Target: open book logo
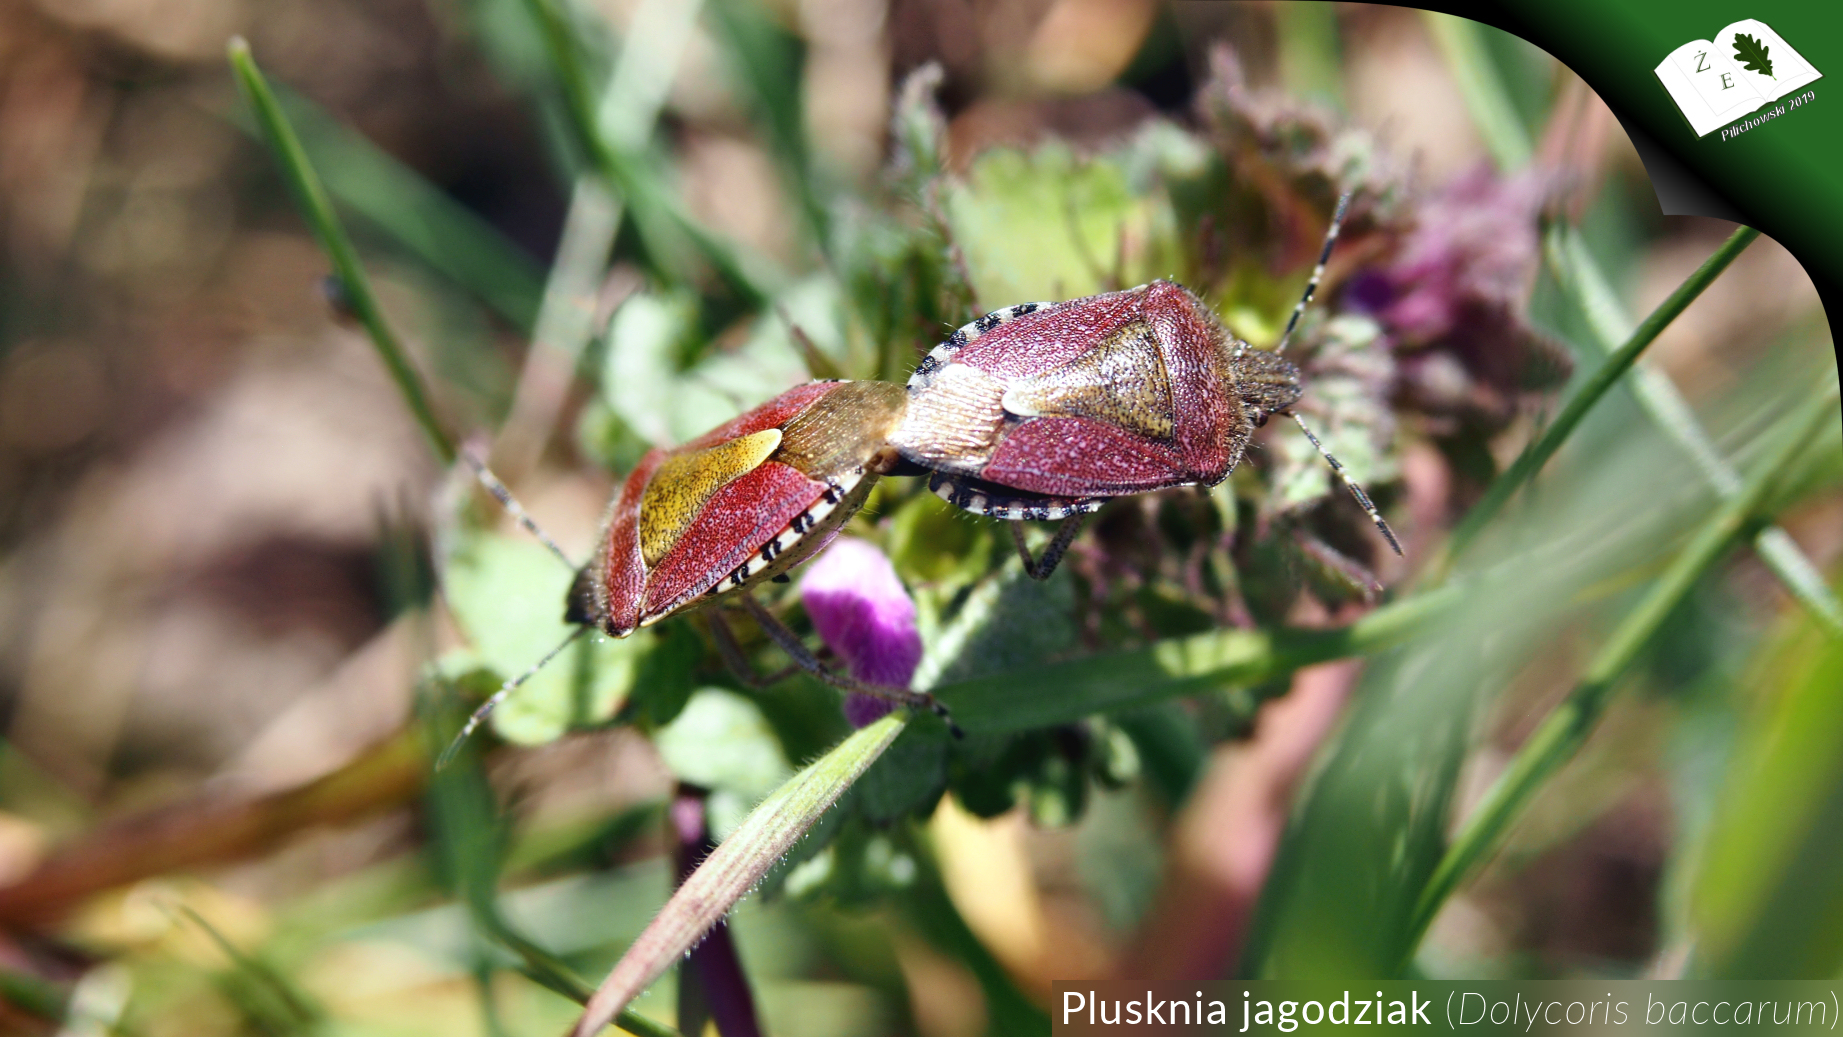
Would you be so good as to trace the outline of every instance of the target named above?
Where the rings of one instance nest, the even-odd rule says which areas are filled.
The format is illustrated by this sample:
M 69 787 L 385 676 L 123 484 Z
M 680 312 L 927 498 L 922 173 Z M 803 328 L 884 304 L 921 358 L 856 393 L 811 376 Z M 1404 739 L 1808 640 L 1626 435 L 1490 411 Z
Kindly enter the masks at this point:
M 1717 32 L 1715 41 L 1695 40 L 1672 51 L 1653 71 L 1700 138 L 1815 81 L 1822 75 L 1766 24 L 1756 19 L 1742 19 Z

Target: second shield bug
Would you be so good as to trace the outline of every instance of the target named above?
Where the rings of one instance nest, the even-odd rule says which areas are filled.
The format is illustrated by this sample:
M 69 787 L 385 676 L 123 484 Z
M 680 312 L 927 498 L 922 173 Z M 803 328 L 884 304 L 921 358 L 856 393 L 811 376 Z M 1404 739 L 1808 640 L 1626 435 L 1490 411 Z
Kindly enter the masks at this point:
M 1274 351 L 1257 349 L 1233 335 L 1194 293 L 1170 280 L 1060 303 L 1027 303 L 995 311 L 959 329 L 920 363 L 908 383 L 909 411 L 893 440 L 905 461 L 929 470 L 933 492 L 963 509 L 1010 521 L 1027 570 L 1034 578 L 1048 578 L 1086 515 L 1109 498 L 1186 485 L 1211 486 L 1222 481 L 1239 463 L 1255 429 L 1277 413 L 1293 418 L 1334 469 L 1398 555 L 1400 545 L 1365 493 L 1291 409 L 1303 393 L 1299 369 L 1280 355 L 1322 276 L 1350 200 L 1348 192 L 1340 199 L 1316 267 Z M 1018 522 L 1060 520 L 1065 524 L 1038 560 L 1029 558 Z
M 945 717 L 947 711 L 928 694 L 858 681 L 829 671 L 802 642 L 749 593 L 761 584 L 775 579 L 822 548 L 862 505 L 875 481 L 899 462 L 889 441 L 907 408 L 902 386 L 874 381 L 833 381 L 802 385 L 677 448 L 649 450 L 625 481 L 604 519 L 594 559 L 579 569 L 566 600 L 566 620 L 579 625 L 575 636 L 592 629 L 619 638 L 680 612 L 707 607 L 719 651 L 745 681 L 754 681 L 719 608 L 738 604 L 751 612 L 766 633 L 798 666 L 833 686 L 932 710 Z M 514 516 L 568 564 L 574 565 L 484 466 L 476 466 L 481 479 Z M 475 711 L 456 740 L 456 746 L 527 677 L 563 649 L 561 645 L 525 674 L 509 681 Z

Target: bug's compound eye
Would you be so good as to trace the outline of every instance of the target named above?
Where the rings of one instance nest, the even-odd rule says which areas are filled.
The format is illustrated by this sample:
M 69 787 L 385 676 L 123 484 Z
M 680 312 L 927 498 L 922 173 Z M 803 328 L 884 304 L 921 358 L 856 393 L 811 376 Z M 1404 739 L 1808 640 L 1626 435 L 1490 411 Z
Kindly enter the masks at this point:
M 1259 408 L 1252 408 L 1250 411 L 1250 417 L 1255 428 L 1264 427 L 1270 416 L 1268 412 Z

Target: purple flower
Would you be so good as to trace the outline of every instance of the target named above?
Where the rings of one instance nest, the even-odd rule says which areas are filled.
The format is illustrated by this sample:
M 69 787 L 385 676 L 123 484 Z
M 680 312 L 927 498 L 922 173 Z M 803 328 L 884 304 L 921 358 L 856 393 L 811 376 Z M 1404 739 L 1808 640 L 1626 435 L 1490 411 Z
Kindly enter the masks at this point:
M 1526 297 L 1540 256 L 1536 215 L 1547 193 L 1546 181 L 1534 173 L 1504 179 L 1483 165 L 1453 181 L 1422 206 L 1418 227 L 1407 239 L 1389 272 L 1398 294 L 1381 316 L 1411 342 L 1426 342 L 1449 336 L 1461 322 L 1466 304 L 1476 302 L 1517 305 Z
M 916 607 L 886 556 L 871 543 L 840 536 L 806 571 L 800 586 L 804 606 L 822 639 L 848 666 L 852 677 L 871 683 L 907 689 L 922 655 L 922 642 L 916 626 Z M 844 711 L 854 726 L 861 727 L 891 711 L 889 702 L 854 693 L 847 698 Z
M 678 1026 L 686 1033 L 703 1034 L 706 1020 L 713 1021 L 723 1037 L 761 1037 L 751 990 L 726 920 L 719 920 L 699 944 L 691 949 L 681 967 L 677 1009 Z M 706 824 L 707 791 L 681 781 L 668 808 L 668 818 L 674 839 L 674 858 L 680 886 L 716 847 Z
M 1421 203 L 1414 230 L 1405 236 L 1394 259 L 1380 270 L 1365 271 L 1352 279 L 1343 296 L 1347 305 L 1378 317 L 1392 336 L 1400 356 L 1398 401 L 1449 426 L 1455 420 L 1493 431 L 1512 419 L 1523 395 L 1564 383 L 1571 369 L 1569 354 L 1530 325 L 1524 306 L 1540 257 L 1538 214 L 1550 191 L 1550 181 L 1536 172 L 1505 178 L 1484 165 L 1459 177 Z

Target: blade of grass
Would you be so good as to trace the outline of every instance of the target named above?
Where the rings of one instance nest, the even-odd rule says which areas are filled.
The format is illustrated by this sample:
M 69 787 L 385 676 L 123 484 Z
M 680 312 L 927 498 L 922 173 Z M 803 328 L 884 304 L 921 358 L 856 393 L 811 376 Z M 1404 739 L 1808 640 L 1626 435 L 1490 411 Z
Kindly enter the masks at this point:
M 1529 138 L 1498 72 L 1479 36 L 1479 27 L 1473 21 L 1446 14 L 1423 10 L 1423 21 L 1446 60 L 1475 125 L 1499 168 L 1506 171 L 1519 169 L 1529 163 L 1532 153 Z
M 591 1037 L 683 955 L 755 884 L 894 740 L 906 725 L 907 717 L 893 713 L 860 730 L 795 775 L 758 805 L 681 886 L 609 973 L 572 1030 L 573 1037 Z
M 395 240 L 411 256 L 472 294 L 522 332 L 529 331 L 538 312 L 543 278 L 536 262 L 488 222 L 307 98 L 278 83 L 270 85 L 332 198 Z M 262 132 L 257 126 L 240 117 L 234 121 L 253 136 Z
M 754 114 L 765 123 L 770 144 L 781 161 L 784 182 L 797 199 L 814 241 L 824 250 L 829 246 L 828 215 L 816 191 L 814 174 L 807 141 L 801 91 L 803 58 L 800 42 L 767 16 L 766 9 L 752 0 L 718 0 L 711 5 L 712 22 L 731 54 L 740 78 L 753 96 Z
M 1287 3 L 1274 9 L 1282 81 L 1289 92 L 1327 103 L 1340 110 L 1344 108 L 1341 51 L 1335 7 L 1329 2 Z
M 619 198 L 612 196 L 600 174 L 578 177 L 551 273 L 543 289 L 543 300 L 512 406 L 495 445 L 494 460 L 503 477 L 512 482 L 538 458 L 583 351 L 592 336 L 598 288 L 625 212 Z M 700 0 L 645 0 L 635 13 L 599 105 L 597 124 L 605 135 L 629 148 L 643 147 L 650 138 L 702 7 Z
M 69 990 L 39 977 L 5 968 L 0 968 L 0 999 L 17 1011 L 54 1024 L 66 1023 L 70 999 Z
M 443 465 L 453 464 L 457 454 L 453 443 L 434 414 L 421 379 L 383 315 L 356 252 L 333 211 L 324 188 L 279 103 L 253 59 L 248 43 L 238 36 L 229 43 L 228 57 L 238 81 L 311 229 L 331 261 L 346 303 L 364 326 L 412 414 Z
M 1579 425 L 1584 417 L 1631 367 L 1662 331 L 1760 235 L 1756 229 L 1741 227 L 1636 328 L 1624 344 L 1594 371 L 1540 436 L 1492 484 L 1456 528 L 1438 558 L 1429 567 L 1429 579 L 1439 581 L 1470 542 L 1499 512 L 1514 494 L 1529 482 Z
M 558 994 L 586 1004 L 594 991 L 568 965 L 517 930 L 499 909 L 497 885 L 504 854 L 502 833 L 495 816 L 495 800 L 477 750 L 469 745 L 450 764 L 432 773 L 427 798 L 436 847 L 451 888 L 466 908 L 476 933 L 518 955 L 527 977 Z M 439 747 L 447 744 L 461 717 L 443 715 L 452 698 L 425 698 L 425 750 L 431 758 Z M 677 1037 L 677 1031 L 625 1009 L 614 1020 L 617 1025 L 641 1037 Z M 483 958 L 481 967 L 490 971 L 492 958 Z
M 543 291 L 543 300 L 510 409 L 494 445 L 493 464 L 501 478 L 514 484 L 538 459 L 551 432 L 583 350 L 592 335 L 598 292 L 621 219 L 621 207 L 604 189 L 598 177 L 582 177 L 577 180 L 551 272 Z
M 1021 731 L 1077 721 L 1091 715 L 1141 707 L 1170 698 L 1229 685 L 1255 686 L 1317 662 L 1373 652 L 1405 640 L 1461 601 L 1461 587 L 1455 585 L 1409 597 L 1379 608 L 1348 626 L 1324 630 L 1226 630 L 1161 641 L 1142 649 L 1110 653 L 995 674 L 934 688 L 934 694 L 949 705 L 957 722 L 969 733 L 992 734 Z
M 1517 115 L 1500 71 L 1484 46 L 1477 23 L 1447 15 L 1424 12 L 1427 23 L 1455 76 L 1464 84 L 1463 97 L 1500 170 L 1518 170 L 1530 161 L 1532 150 L 1527 131 Z M 1558 283 L 1580 308 L 1594 334 L 1593 345 L 1610 355 L 1636 330 L 1578 231 L 1558 222 L 1545 237 L 1545 258 Z M 1632 374 L 1632 392 L 1646 415 L 1689 454 L 1724 500 L 1740 490 L 1741 478 L 1719 452 L 1670 378 L 1641 359 Z M 1833 633 L 1843 634 L 1843 607 L 1815 567 L 1783 528 L 1774 525 L 1761 530 L 1754 538 L 1755 550 L 1793 596 Z
M 1754 517 L 1753 513 L 1824 419 L 1834 414 L 1840 396 L 1834 384 L 1804 402 L 1778 423 L 1772 448 L 1740 490 L 1706 521 L 1633 611 L 1627 615 L 1596 654 L 1568 699 L 1555 709 L 1523 745 L 1462 828 L 1423 889 L 1411 920 L 1409 953 L 1457 885 L 1487 858 L 1519 813 L 1547 779 L 1576 753 L 1602 716 L 1616 683 L 1667 617 L 1702 576 L 1722 558 Z
M 1641 360 L 1632 373 L 1632 392 L 1646 415 L 1692 458 L 1707 481 L 1725 501 L 1741 490 L 1742 479 L 1717 448 L 1674 383 L 1654 366 Z M 1545 259 L 1561 285 L 1571 287 L 1594 334 L 1595 344 L 1608 353 L 1630 333 L 1631 322 L 1578 231 L 1560 224 L 1550 229 L 1545 241 Z M 1792 595 L 1834 635 L 1843 635 L 1843 605 L 1827 586 L 1821 574 L 1782 527 L 1771 524 L 1754 537 L 1754 549 Z
M 678 252 L 669 243 L 674 236 L 683 237 L 755 309 L 761 308 L 771 296 L 745 268 L 735 250 L 692 220 L 656 170 L 648 164 L 640 147 L 614 138 L 604 128 L 574 31 L 557 0 L 524 0 L 528 11 L 540 29 L 578 146 L 592 169 L 609 183 L 633 215 L 658 272 L 681 284 L 689 279 L 690 272 L 673 258 Z
M 180 903 L 178 913 L 203 932 L 231 963 L 233 971 L 248 982 L 250 995 L 256 995 L 257 1002 L 246 1006 L 260 1027 L 271 1032 L 309 1032 L 324 1019 L 324 1009 L 284 971 L 238 946 L 192 907 Z
M 1757 663 L 1760 683 L 1776 692 L 1747 711 L 1735 752 L 1726 770 L 1715 813 L 1699 840 L 1690 907 L 1695 943 L 1693 973 L 1697 978 L 1764 979 L 1792 976 L 1835 976 L 1843 965 L 1843 927 L 1838 924 L 1843 901 L 1843 872 L 1835 864 L 1843 852 L 1843 638 L 1828 636 L 1814 623 L 1807 622 L 1762 644 Z

